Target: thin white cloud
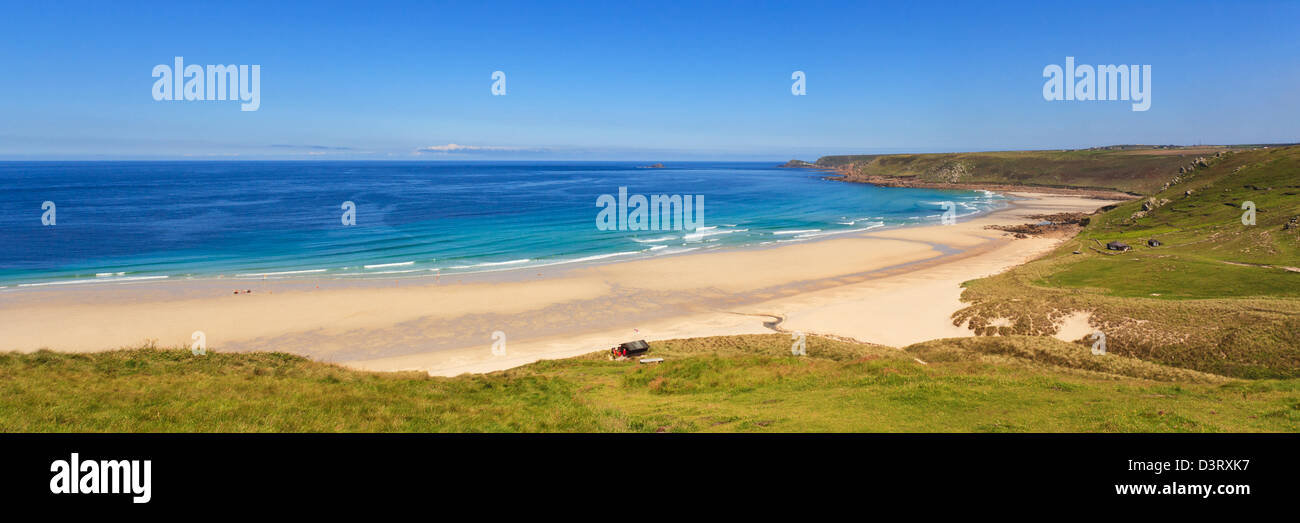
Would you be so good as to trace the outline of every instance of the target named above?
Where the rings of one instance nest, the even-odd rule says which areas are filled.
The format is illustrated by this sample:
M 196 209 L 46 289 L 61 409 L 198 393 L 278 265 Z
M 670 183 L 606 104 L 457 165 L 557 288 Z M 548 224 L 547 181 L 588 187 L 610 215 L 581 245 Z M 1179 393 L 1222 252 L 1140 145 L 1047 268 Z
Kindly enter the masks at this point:
M 445 145 L 437 145 L 424 147 L 416 149 L 416 154 L 431 153 L 437 154 L 460 153 L 489 152 L 540 152 L 545 150 L 543 149 L 498 146 L 485 146 L 465 145 L 450 143 Z

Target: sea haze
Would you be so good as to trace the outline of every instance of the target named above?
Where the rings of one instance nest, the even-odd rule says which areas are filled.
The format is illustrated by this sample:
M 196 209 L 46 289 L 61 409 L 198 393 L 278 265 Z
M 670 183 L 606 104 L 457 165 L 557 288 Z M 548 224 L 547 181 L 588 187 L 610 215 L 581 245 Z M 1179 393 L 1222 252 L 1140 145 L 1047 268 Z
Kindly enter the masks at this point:
M 0 162 L 0 284 L 8 288 L 194 277 L 261 278 L 351 278 L 420 276 L 531 268 L 606 259 L 626 259 L 732 247 L 804 241 L 877 228 L 939 221 L 944 201 L 955 202 L 959 217 L 1001 206 L 1005 199 L 989 192 L 874 187 L 827 180 L 821 171 L 777 168 L 768 162 L 676 162 L 659 169 L 639 168 L 647 162 L 328 162 Z M 598 195 L 617 195 L 621 185 L 631 194 L 704 195 L 704 223 L 697 231 L 601 231 L 596 225 Z M 356 202 L 356 225 L 343 226 L 344 201 Z M 42 225 L 42 203 L 55 202 L 55 226 Z

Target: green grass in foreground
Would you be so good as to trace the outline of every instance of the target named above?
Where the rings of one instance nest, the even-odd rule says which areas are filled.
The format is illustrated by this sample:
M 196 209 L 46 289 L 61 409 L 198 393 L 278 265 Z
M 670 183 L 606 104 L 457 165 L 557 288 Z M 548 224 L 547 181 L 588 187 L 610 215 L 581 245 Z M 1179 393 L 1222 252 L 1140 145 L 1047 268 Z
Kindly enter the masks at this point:
M 936 340 L 902 350 L 809 337 L 807 358 L 789 356 L 790 337 L 776 334 L 653 342 L 652 354 L 668 360 L 658 365 L 610 361 L 601 354 L 544 362 L 486 375 L 434 378 L 418 373 L 364 373 L 280 353 L 191 355 L 187 350 L 142 349 L 90 354 L 0 353 L 0 431 L 16 431 L 198 431 L 684 431 L 1142 431 L 1300 431 L 1300 380 L 1237 381 L 1112 355 L 1093 356 L 1083 347 L 1046 338 L 1012 337 Z

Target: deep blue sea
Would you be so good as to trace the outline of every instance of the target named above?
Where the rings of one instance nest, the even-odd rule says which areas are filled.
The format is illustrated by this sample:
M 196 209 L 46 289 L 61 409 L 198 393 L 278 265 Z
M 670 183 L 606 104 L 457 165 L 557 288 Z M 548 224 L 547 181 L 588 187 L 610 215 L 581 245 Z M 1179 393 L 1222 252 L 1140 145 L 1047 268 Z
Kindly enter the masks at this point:
M 661 169 L 637 168 L 645 162 L 328 162 L 0 162 L 0 286 L 15 287 L 213 277 L 238 278 L 351 278 L 417 276 L 507 270 L 609 259 L 629 259 L 711 249 L 804 241 L 862 230 L 939 221 L 944 201 L 955 202 L 959 217 L 1001 206 L 1002 197 L 988 192 L 889 188 L 824 180 L 824 172 L 777 168 L 771 163 L 698 162 L 672 163 Z M 598 229 L 596 198 L 605 193 L 616 197 L 621 186 L 631 194 L 704 195 L 703 224 L 696 230 L 607 231 Z M 355 225 L 343 225 L 345 201 L 355 203 Z M 53 202 L 52 216 L 42 205 Z

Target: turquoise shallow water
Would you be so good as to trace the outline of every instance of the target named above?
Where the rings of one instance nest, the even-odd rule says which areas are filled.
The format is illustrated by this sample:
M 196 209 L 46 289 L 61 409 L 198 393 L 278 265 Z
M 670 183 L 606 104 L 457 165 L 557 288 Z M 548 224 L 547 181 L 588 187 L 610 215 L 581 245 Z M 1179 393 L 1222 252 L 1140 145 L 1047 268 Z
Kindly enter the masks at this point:
M 627 259 L 730 247 L 798 242 L 878 228 L 940 221 L 944 202 L 952 202 L 959 218 L 1001 206 L 1003 197 L 988 192 L 889 188 L 824 180 L 822 171 L 776 168 L 769 163 L 707 162 L 673 163 L 662 169 L 637 168 L 645 162 L 524 163 L 346 162 L 0 162 L 0 285 L 8 288 L 201 277 L 264 278 L 349 278 L 413 276 L 509 270 L 608 259 Z M 631 195 L 703 195 L 703 222 L 694 230 L 603 230 L 597 226 L 597 199 L 605 193 L 617 199 L 621 186 Z M 344 225 L 344 202 L 354 202 L 355 225 Z M 46 201 L 54 203 L 53 225 L 44 225 Z

